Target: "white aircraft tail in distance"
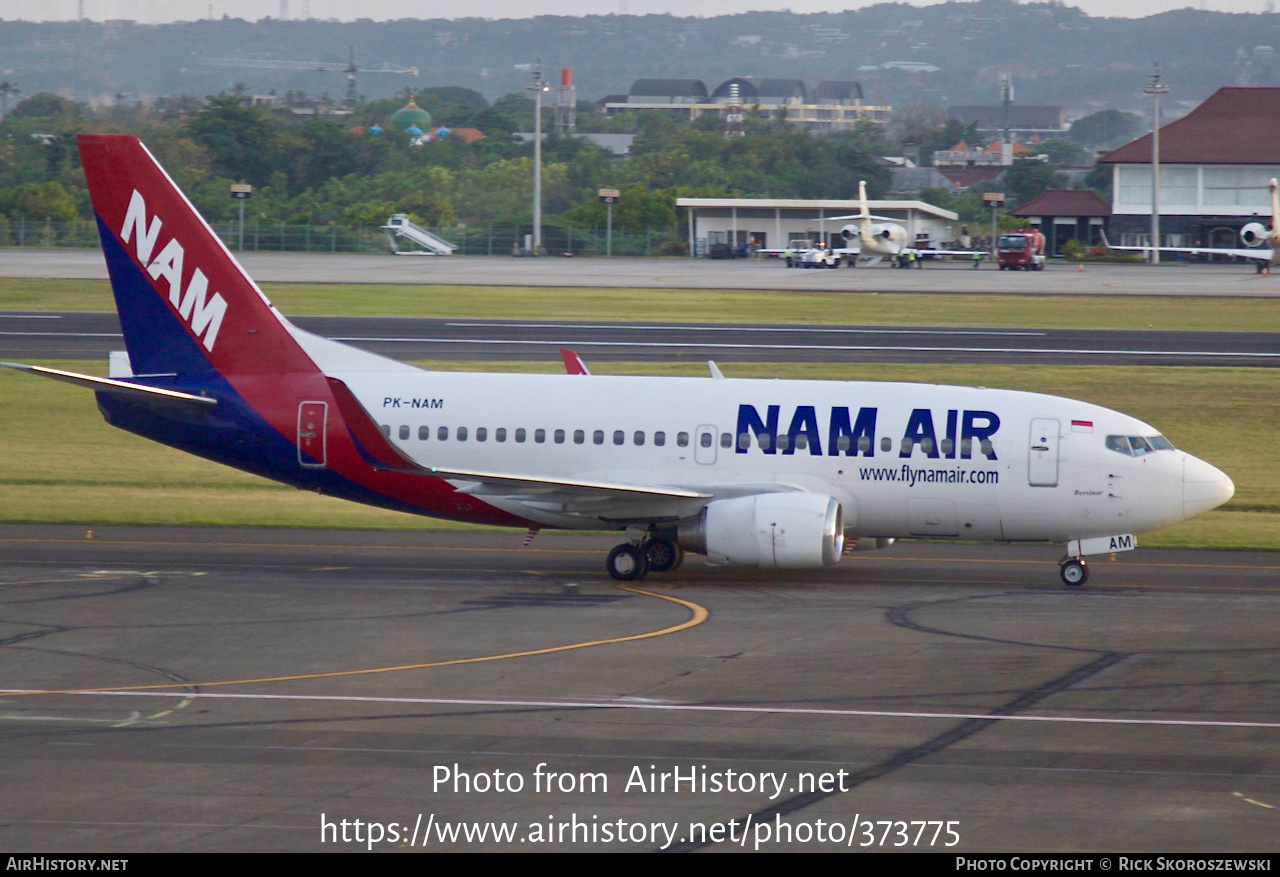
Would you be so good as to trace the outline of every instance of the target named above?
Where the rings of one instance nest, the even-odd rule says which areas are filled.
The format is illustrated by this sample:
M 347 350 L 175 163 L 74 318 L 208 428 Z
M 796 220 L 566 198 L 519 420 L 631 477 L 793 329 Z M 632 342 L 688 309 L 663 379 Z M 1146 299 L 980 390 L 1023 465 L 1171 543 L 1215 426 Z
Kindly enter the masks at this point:
M 1276 263 L 1280 255 L 1280 180 L 1272 178 L 1269 183 L 1269 194 L 1271 213 L 1271 224 L 1270 229 L 1259 222 L 1249 222 L 1242 227 L 1238 235 L 1244 247 L 1234 248 L 1208 247 L 1122 246 L 1110 244 L 1104 235 L 1103 242 L 1107 249 L 1122 252 L 1137 252 L 1149 254 L 1153 251 L 1161 253 L 1177 253 L 1191 255 L 1220 255 L 1249 260 L 1268 266 Z
M 677 568 L 687 551 L 703 554 L 713 563 L 763 569 L 823 568 L 840 562 L 846 546 L 881 547 L 900 537 L 1005 541 L 1052 541 L 1068 545 L 1060 576 L 1071 585 L 1086 580 L 1085 556 L 1134 547 L 1133 534 L 1165 526 L 1214 508 L 1233 496 L 1234 485 L 1219 469 L 1173 447 L 1155 428 L 1127 415 L 1081 401 L 1027 392 L 926 384 L 726 378 L 713 364 L 710 377 L 592 376 L 575 353 L 564 351 L 565 375 L 430 372 L 313 335 L 294 326 L 273 307 L 138 139 L 126 135 L 86 134 L 78 141 L 127 349 L 107 379 L 42 368 L 18 367 L 93 388 L 105 420 L 122 429 L 295 487 L 409 513 L 532 530 L 549 527 L 623 532 L 604 565 L 612 577 L 628 581 Z

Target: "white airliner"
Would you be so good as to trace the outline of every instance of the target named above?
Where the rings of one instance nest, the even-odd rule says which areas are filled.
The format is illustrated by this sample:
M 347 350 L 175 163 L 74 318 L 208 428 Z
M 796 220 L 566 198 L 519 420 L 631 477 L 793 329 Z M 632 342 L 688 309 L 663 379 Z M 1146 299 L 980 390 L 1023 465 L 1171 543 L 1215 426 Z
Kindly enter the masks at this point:
M 14 366 L 92 388 L 108 423 L 198 455 L 305 489 L 392 509 L 478 523 L 623 531 L 626 539 L 608 554 L 607 571 L 621 581 L 676 568 L 686 551 L 705 554 L 714 563 L 769 569 L 830 566 L 853 548 L 885 547 L 899 537 L 1067 543 L 1060 576 L 1070 585 L 1085 581 L 1087 555 L 1133 548 L 1133 533 L 1163 527 L 1216 507 L 1233 496 L 1233 482 L 1213 466 L 1176 449 L 1152 427 L 1124 414 L 1066 398 L 1015 391 L 900 383 L 725 379 L 713 365 L 710 378 L 592 376 L 570 350 L 563 354 L 570 375 L 432 373 L 297 329 L 273 307 L 138 140 L 122 134 L 80 135 L 81 154 L 128 351 L 107 379 L 34 366 Z
M 983 251 L 913 247 L 908 237 L 907 228 L 891 218 L 872 215 L 869 210 L 865 181 L 859 181 L 860 212 L 854 215 L 830 217 L 832 221 L 856 219 L 858 224 L 846 224 L 840 232 L 848 246 L 835 252 L 850 254 L 850 265 L 856 264 L 855 258 L 859 255 L 875 258 L 914 254 L 918 256 L 964 256 L 985 255 Z
M 1157 252 L 1170 252 L 1197 255 L 1224 255 L 1253 260 L 1269 265 L 1275 264 L 1280 250 L 1280 181 L 1273 177 L 1270 181 L 1271 227 L 1267 228 L 1260 222 L 1250 222 L 1242 227 L 1239 234 L 1241 241 L 1245 246 L 1241 248 L 1190 247 L 1154 247 Z M 1154 249 L 1149 246 L 1111 246 L 1104 238 L 1104 242 L 1110 250 L 1149 253 Z

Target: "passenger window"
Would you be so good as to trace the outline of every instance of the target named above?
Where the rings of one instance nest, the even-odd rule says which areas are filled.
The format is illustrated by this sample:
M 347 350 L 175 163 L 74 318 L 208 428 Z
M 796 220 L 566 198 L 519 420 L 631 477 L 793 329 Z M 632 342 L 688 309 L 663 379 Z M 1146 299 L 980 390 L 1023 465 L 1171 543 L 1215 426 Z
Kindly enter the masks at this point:
M 604 434 L 603 430 L 595 430 L 593 433 L 593 443 L 596 445 L 602 445 L 604 442 Z
M 625 443 L 625 433 L 621 430 L 616 430 L 613 434 L 613 444 L 619 446 Z
M 803 450 L 807 449 L 807 435 L 803 434 L 800 434 L 795 437 L 795 446 L 797 450 Z
M 437 439 L 440 441 L 447 441 L 449 436 L 449 431 L 448 427 L 442 426 L 437 429 Z
M 477 428 L 475 432 L 475 438 L 477 442 L 483 442 L 487 440 L 487 428 Z
M 516 428 L 514 435 L 514 439 L 516 443 L 524 443 L 526 440 L 526 430 L 523 428 Z
M 984 456 L 991 458 L 994 456 L 994 451 L 992 442 L 988 439 L 983 439 L 980 445 L 980 449 Z
M 836 445 L 839 452 L 847 452 L 851 446 L 851 438 L 847 435 L 839 435 Z
M 750 448 L 750 434 L 745 432 L 738 435 L 738 447 L 744 450 Z
M 399 439 L 404 440 L 408 440 L 410 433 L 410 427 L 407 425 L 400 425 L 398 432 Z
M 869 436 L 864 435 L 858 437 L 858 451 L 864 453 L 869 453 L 872 446 L 872 442 Z
M 461 441 L 467 441 L 468 433 L 467 427 L 459 427 L 456 431 L 456 440 Z
M 556 429 L 553 435 L 555 444 L 563 444 L 565 441 L 565 431 L 562 429 Z
M 790 437 L 784 433 L 777 436 L 777 449 L 784 451 L 790 447 Z
M 733 445 L 733 439 L 732 434 L 726 432 L 721 434 L 720 439 L 720 446 L 723 448 L 731 448 Z
M 961 440 L 961 456 L 967 458 L 971 456 L 972 452 L 972 438 L 965 438 Z
M 711 448 L 713 445 L 713 438 L 711 433 L 707 432 L 702 432 L 699 437 L 699 444 L 704 448 Z
M 507 432 L 506 428 L 497 428 L 495 431 L 495 441 L 501 443 L 506 441 L 507 436 Z
M 771 436 L 767 433 L 762 433 L 757 436 L 759 447 L 763 450 L 768 450 L 772 444 Z
M 420 426 L 418 429 L 418 439 L 421 441 L 429 440 L 430 434 L 430 428 L 426 426 Z
M 573 438 L 574 443 L 580 445 L 585 443 L 585 432 L 580 429 L 574 431 Z
M 902 455 L 909 456 L 912 452 L 914 444 L 913 440 L 909 437 L 905 437 L 901 440 L 900 447 L 900 454 Z
M 546 433 L 545 429 L 540 428 L 535 430 L 534 435 L 534 439 L 535 443 L 544 443 L 546 438 Z
M 944 456 L 949 457 L 953 456 L 954 446 L 954 441 L 949 438 L 944 438 L 940 443 L 941 451 Z
M 934 451 L 934 439 L 926 437 L 921 440 L 921 447 L 925 454 L 932 454 Z
M 882 452 L 890 452 L 892 449 L 892 441 L 888 436 L 881 438 L 881 448 Z
M 682 448 L 688 446 L 689 442 L 689 433 L 681 431 L 677 435 L 677 446 Z
M 383 424 L 380 428 L 385 437 L 389 438 L 391 433 L 390 425 Z
M 637 446 L 643 446 L 645 443 L 645 433 L 642 431 L 636 431 L 633 436 L 633 443 Z
M 665 445 L 665 432 L 661 431 L 654 432 L 653 440 L 654 446 L 661 447 Z

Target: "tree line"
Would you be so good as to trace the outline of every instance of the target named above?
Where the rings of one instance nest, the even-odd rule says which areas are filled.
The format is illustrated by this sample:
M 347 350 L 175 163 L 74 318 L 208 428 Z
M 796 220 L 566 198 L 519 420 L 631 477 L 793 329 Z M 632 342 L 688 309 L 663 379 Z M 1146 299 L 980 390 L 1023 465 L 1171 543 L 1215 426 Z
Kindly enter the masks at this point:
M 246 215 L 252 221 L 306 225 L 379 226 L 393 213 L 408 213 L 418 224 L 442 228 L 529 225 L 532 211 L 533 146 L 513 133 L 533 128 L 533 100 L 515 93 L 491 102 L 470 89 L 451 87 L 419 91 L 413 97 L 438 126 L 479 129 L 487 136 L 473 142 L 453 134 L 416 144 L 410 134 L 390 129 L 390 118 L 409 95 L 357 105 L 349 115 L 302 115 L 252 105 L 239 93 L 92 108 L 49 94 L 35 94 L 16 104 L 0 123 L 0 221 L 57 222 L 92 218 L 74 140 L 79 131 L 105 131 L 137 134 L 211 222 L 233 218 L 239 207 L 228 195 L 232 182 L 256 187 Z M 722 120 L 708 116 L 686 123 L 657 110 L 602 118 L 583 106 L 578 115 L 579 129 L 635 135 L 626 161 L 581 137 L 548 136 L 543 149 L 544 222 L 550 227 L 604 225 L 604 207 L 596 199 L 598 188 L 620 188 L 623 196 L 612 212 L 615 227 L 680 230 L 676 197 L 857 198 L 858 181 L 866 179 L 872 199 L 885 196 L 891 176 L 880 156 L 899 153 L 902 147 L 883 126 L 865 123 L 840 133 L 816 134 L 794 128 L 766 111 L 748 110 L 745 137 L 725 138 Z M 915 120 L 914 141 L 941 150 L 959 140 L 980 144 L 976 130 L 936 117 L 931 124 Z M 1027 179 L 1014 195 L 1033 198 L 1044 186 L 1062 184 L 1051 164 L 1036 162 L 1009 172 Z M 957 209 L 964 201 L 942 191 L 925 193 L 942 206 Z M 295 106 L 303 96 L 289 95 Z

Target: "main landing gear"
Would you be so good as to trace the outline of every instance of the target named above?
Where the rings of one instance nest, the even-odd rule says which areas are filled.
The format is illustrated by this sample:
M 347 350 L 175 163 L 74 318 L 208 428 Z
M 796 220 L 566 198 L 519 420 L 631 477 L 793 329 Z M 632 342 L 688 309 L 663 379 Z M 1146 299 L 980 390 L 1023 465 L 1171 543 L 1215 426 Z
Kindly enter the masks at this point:
M 667 572 L 677 569 L 684 560 L 684 551 L 678 544 L 666 539 L 654 537 L 646 539 L 640 543 L 623 543 L 612 549 L 607 557 L 606 568 L 613 579 L 620 581 L 635 581 L 641 579 L 650 572 Z
M 1082 557 L 1068 557 L 1060 561 L 1060 576 L 1065 585 L 1072 586 L 1081 586 L 1087 582 L 1089 574 L 1087 565 Z

